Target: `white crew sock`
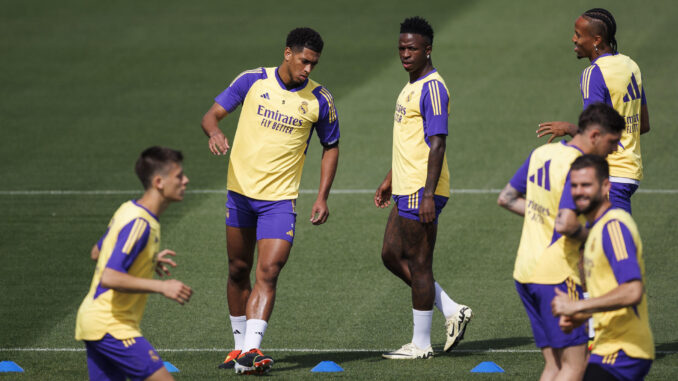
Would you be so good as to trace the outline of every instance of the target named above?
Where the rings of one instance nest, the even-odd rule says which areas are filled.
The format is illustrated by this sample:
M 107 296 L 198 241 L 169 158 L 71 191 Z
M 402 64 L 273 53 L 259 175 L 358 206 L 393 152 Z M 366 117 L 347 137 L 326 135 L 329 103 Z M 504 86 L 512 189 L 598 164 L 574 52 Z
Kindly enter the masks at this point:
M 247 326 L 245 335 L 245 339 L 243 345 L 243 351 L 248 351 L 255 348 L 259 349 L 265 333 L 267 326 L 267 322 L 263 320 L 257 319 L 248 319 L 246 323 Z
M 239 350 L 243 350 L 243 343 L 245 338 L 246 326 L 246 316 L 235 316 L 229 315 L 234 339 L 234 349 Z
M 413 336 L 412 341 L 418 348 L 423 350 L 428 348 L 431 344 L 430 334 L 432 322 L 433 310 L 426 311 L 422 311 L 413 309 Z
M 446 319 L 453 315 L 457 313 L 460 307 L 457 303 L 453 301 L 441 287 L 436 281 L 435 284 L 435 306 L 442 312 Z

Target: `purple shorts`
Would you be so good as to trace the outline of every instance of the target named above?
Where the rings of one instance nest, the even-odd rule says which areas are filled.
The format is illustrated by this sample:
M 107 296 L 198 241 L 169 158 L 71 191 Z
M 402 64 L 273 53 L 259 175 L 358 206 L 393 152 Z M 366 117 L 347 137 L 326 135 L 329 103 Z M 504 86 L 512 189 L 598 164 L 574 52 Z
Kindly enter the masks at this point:
M 526 284 L 515 281 L 516 288 L 525 308 L 530 321 L 536 346 L 540 348 L 548 347 L 555 348 L 561 348 L 579 345 L 588 343 L 588 333 L 585 325 L 575 328 L 571 333 L 567 334 L 562 331 L 559 326 L 559 317 L 552 316 L 551 303 L 556 294 L 554 288 L 558 288 L 564 292 L 574 296 L 578 300 L 583 293 L 581 286 L 577 285 L 573 282 L 567 281 L 560 284 L 552 285 L 530 283 Z
M 609 199 L 613 207 L 619 208 L 624 210 L 631 214 L 631 197 L 635 192 L 638 188 L 638 184 L 631 184 L 615 182 L 611 182 L 611 186 L 609 194 Z
M 420 201 L 423 197 L 424 188 L 422 187 L 416 192 L 410 195 L 394 195 L 392 196 L 398 208 L 398 214 L 402 217 L 413 220 L 420 221 L 419 212 Z M 433 223 L 437 223 L 439 214 L 441 213 L 449 198 L 444 196 L 434 195 L 434 201 L 436 212 L 436 217 Z
M 256 200 L 228 190 L 226 206 L 226 225 L 238 228 L 256 228 L 256 239 L 283 239 L 293 244 L 295 231 L 296 213 L 296 200 L 268 201 Z
M 161 368 L 164 364 L 157 352 L 143 336 L 122 340 L 116 339 L 107 333 L 100 341 L 85 341 L 89 376 L 90 380 L 124 380 L 128 377 L 132 380 L 144 380 Z
M 591 354 L 589 360 L 589 364 L 587 367 L 587 373 L 589 372 L 589 368 L 598 367 L 617 378 L 618 380 L 629 381 L 643 380 L 648 373 L 652 364 L 652 360 L 646 359 L 633 358 L 626 355 L 624 351 L 620 350 L 616 353 L 611 355 L 603 356 Z

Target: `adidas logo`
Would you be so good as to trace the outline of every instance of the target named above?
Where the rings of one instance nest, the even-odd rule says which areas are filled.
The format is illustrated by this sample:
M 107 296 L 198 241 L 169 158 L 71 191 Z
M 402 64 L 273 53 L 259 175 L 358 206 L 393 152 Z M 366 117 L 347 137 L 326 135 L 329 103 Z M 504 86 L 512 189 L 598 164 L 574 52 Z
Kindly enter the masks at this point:
M 294 234 L 293 230 L 289 230 L 291 231 L 286 232 L 286 235 L 290 235 L 288 236 L 292 237 L 294 236 Z
M 254 332 L 254 333 L 263 337 L 263 332 L 257 331 Z
M 528 178 L 530 182 L 535 183 L 540 187 L 543 187 L 545 190 L 550 191 L 550 180 L 549 171 L 551 160 L 549 160 L 544 163 L 544 166 L 538 169 L 536 174 L 533 174 Z
M 233 334 L 241 334 L 241 332 L 240 331 L 236 329 L 236 330 L 233 331 Z
M 631 78 L 631 82 L 628 84 L 627 89 L 627 93 L 624 97 L 623 100 L 625 103 L 630 101 L 633 100 L 639 99 L 641 96 L 637 82 L 634 75 L 632 73 Z
M 260 97 L 263 98 L 271 100 L 270 99 L 269 94 L 267 93 L 262 94 Z

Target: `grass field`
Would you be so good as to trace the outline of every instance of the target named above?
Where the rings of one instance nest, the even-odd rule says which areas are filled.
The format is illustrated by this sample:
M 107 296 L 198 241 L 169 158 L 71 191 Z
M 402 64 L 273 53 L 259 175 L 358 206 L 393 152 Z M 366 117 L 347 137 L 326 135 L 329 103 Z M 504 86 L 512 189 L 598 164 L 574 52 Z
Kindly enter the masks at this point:
M 131 167 L 142 148 L 157 144 L 182 149 L 191 190 L 224 190 L 228 158 L 211 156 L 198 123 L 219 92 L 242 70 L 280 64 L 286 32 L 302 24 L 316 28 L 325 39 L 325 50 L 312 77 L 334 93 L 341 124 L 341 158 L 334 189 L 347 191 L 330 197 L 331 220 L 319 228 L 306 223 L 319 179 L 319 144 L 312 138 L 301 188 L 312 192 L 300 195 L 297 235 L 291 257 L 281 276 L 276 306 L 263 346 L 277 361 L 270 377 L 281 379 L 537 379 L 543 365 L 511 277 L 522 221 L 496 206 L 494 189 L 503 187 L 530 151 L 544 142 L 534 138 L 537 123 L 548 120 L 575 120 L 581 108 L 577 78 L 588 62 L 576 61 L 570 40 L 575 17 L 590 7 L 605 6 L 617 18 L 620 51 L 633 57 L 642 69 L 653 130 L 642 139 L 645 178 L 633 201 L 634 214 L 643 238 L 651 319 L 658 355 L 648 379 L 665 380 L 678 378 L 678 337 L 676 276 L 678 183 L 675 149 L 678 52 L 670 41 L 678 35 L 678 5 L 668 0 L 647 2 L 455 1 L 418 2 L 392 1 L 285 2 L 51 1 L 0 2 L 0 204 L 0 361 L 13 360 L 25 369 L 24 373 L 0 373 L 0 380 L 70 380 L 87 378 L 84 346 L 73 339 L 76 311 L 90 284 L 93 266 L 87 255 L 120 203 L 141 193 Z M 434 265 L 437 279 L 453 298 L 472 307 L 476 315 L 457 351 L 426 361 L 400 363 L 380 359 L 380 352 L 398 347 L 411 339 L 411 308 L 408 289 L 382 266 L 379 254 L 387 212 L 373 208 L 371 191 L 381 182 L 390 165 L 392 115 L 395 98 L 408 78 L 397 60 L 398 23 L 411 14 L 425 16 L 435 28 L 433 61 L 451 89 L 453 103 L 447 152 L 454 190 L 475 189 L 480 193 L 454 192 L 441 218 Z M 225 300 L 226 260 L 223 222 L 225 194 L 193 192 L 163 215 L 163 246 L 177 251 L 179 266 L 172 275 L 195 288 L 193 299 L 184 308 L 157 295 L 150 298 L 141 329 L 163 358 L 179 368 L 178 380 L 224 379 L 235 375 L 216 369 L 232 342 Z M 341 374 L 313 374 L 309 370 L 322 360 L 335 361 L 346 370 Z M 507 371 L 502 374 L 474 374 L 469 371 L 481 361 L 493 361 Z M 434 348 L 443 345 L 443 319 L 436 311 L 433 336 Z M 221 123 L 232 138 L 237 114 Z

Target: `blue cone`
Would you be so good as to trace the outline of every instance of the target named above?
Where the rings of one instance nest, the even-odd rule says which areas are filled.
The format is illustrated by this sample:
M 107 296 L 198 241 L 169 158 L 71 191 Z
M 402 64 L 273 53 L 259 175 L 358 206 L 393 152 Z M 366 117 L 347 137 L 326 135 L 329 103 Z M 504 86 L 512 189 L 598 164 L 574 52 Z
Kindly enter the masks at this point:
M 167 361 L 164 361 L 164 364 L 166 368 L 170 373 L 174 373 L 179 372 L 179 369 L 174 366 L 174 365 Z
M 311 372 L 341 372 L 344 370 L 339 365 L 332 361 L 322 361 L 311 370 Z
M 471 372 L 484 373 L 503 373 L 504 371 L 503 369 L 493 362 L 482 362 L 479 364 L 471 370 Z
M 1 361 L 0 364 L 0 373 L 3 372 L 24 372 L 24 370 L 18 365 L 12 361 Z

